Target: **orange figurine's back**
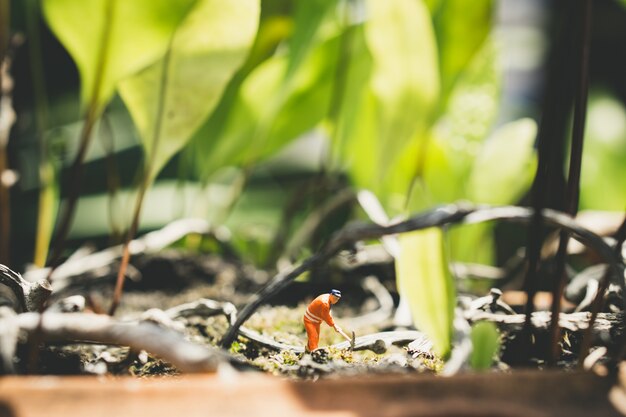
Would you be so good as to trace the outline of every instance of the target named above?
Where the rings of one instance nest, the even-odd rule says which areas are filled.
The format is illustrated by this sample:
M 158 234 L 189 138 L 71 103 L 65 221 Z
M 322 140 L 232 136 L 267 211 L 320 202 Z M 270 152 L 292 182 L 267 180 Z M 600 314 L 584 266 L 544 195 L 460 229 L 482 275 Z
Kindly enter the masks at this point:
M 318 348 L 320 329 L 320 325 L 322 321 L 326 322 L 329 326 L 333 328 L 348 340 L 351 340 L 341 328 L 335 324 L 330 311 L 332 305 L 338 302 L 341 297 L 341 291 L 334 289 L 328 293 L 320 295 L 313 300 L 306 309 L 303 319 L 305 329 L 306 329 L 308 340 L 306 351 L 310 352 Z

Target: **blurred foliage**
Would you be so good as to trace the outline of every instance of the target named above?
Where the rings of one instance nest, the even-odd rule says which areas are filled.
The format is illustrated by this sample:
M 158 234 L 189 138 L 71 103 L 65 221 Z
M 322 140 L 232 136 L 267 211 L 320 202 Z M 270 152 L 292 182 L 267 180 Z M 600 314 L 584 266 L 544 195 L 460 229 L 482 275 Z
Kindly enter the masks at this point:
M 500 335 L 495 323 L 486 321 L 480 321 L 472 326 L 471 335 L 472 347 L 472 351 L 470 359 L 470 365 L 472 369 L 480 371 L 490 369 L 500 350 Z
M 407 233 L 400 235 L 399 240 L 401 249 L 396 264 L 396 271 L 400 293 L 409 300 L 415 326 L 428 335 L 433 344 L 434 351 L 442 358 L 447 358 L 450 351 L 452 336 L 452 322 L 454 318 L 454 310 L 456 303 L 456 294 L 454 282 L 449 269 L 448 259 L 444 245 L 443 231 L 437 227 L 425 230 Z
M 94 101 L 96 105 L 96 114 L 100 112 L 113 96 L 119 81 L 135 73 L 161 57 L 167 48 L 169 38 L 196 0 L 184 0 L 173 2 L 166 0 L 141 0 L 137 1 L 101 0 L 87 0 L 78 2 L 71 0 L 43 0 L 43 12 L 50 27 L 72 56 L 79 70 L 81 78 L 81 101 L 85 107 Z
M 582 166 L 580 198 L 580 210 L 586 209 L 623 211 L 626 206 L 626 148 L 625 142 L 626 134 L 626 109 L 623 103 L 610 94 L 601 91 L 592 94 L 589 101 Z
M 153 179 L 169 159 L 183 147 L 215 107 L 233 73 L 243 63 L 256 32 L 259 12 L 259 0 L 239 1 L 225 4 L 214 0 L 198 0 L 195 6 L 177 28 L 168 44 L 168 50 L 159 61 L 119 83 L 120 94 L 129 110 L 139 131 L 149 164 L 147 175 Z

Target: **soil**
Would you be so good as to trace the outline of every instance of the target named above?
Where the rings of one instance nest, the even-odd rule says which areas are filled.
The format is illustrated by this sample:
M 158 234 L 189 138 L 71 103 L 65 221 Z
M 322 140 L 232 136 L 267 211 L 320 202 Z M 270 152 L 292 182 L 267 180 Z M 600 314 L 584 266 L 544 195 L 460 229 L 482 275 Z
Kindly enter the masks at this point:
M 127 282 L 122 302 L 116 316 L 120 318 L 136 318 L 149 309 L 157 308 L 162 310 L 201 299 L 232 302 L 240 309 L 259 288 L 268 281 L 270 274 L 237 261 L 211 255 L 201 255 L 173 249 L 154 255 L 142 255 L 133 259 L 132 263 L 142 278 Z M 290 350 L 274 351 L 242 336 L 231 346 L 229 352 L 249 369 L 293 379 L 316 379 L 320 377 L 374 373 L 431 373 L 441 369 L 443 362 L 434 356 L 410 352 L 406 346 L 392 346 L 384 352 L 376 353 L 369 350 L 353 351 L 324 347 L 344 340 L 328 326 L 323 325 L 319 344 L 324 348 L 311 354 L 296 353 Z M 281 343 L 296 346 L 305 346 L 306 334 L 301 320 L 307 304 L 312 298 L 334 286 L 342 288 L 345 296 L 333 309 L 333 314 L 339 324 L 344 320 L 370 312 L 378 307 L 376 299 L 362 288 L 357 277 L 343 277 L 343 282 L 336 282 L 337 272 L 319 271 L 310 276 L 308 280 L 296 282 L 288 289 L 255 312 L 245 325 L 250 329 Z M 132 375 L 141 376 L 178 374 L 177 368 L 145 352 L 134 352 L 124 347 L 86 344 L 43 345 L 35 373 L 69 375 L 92 374 Z M 226 316 L 217 315 L 210 317 L 194 316 L 175 320 L 183 325 L 186 338 L 200 344 L 216 347 L 228 327 Z M 105 311 L 112 294 L 114 276 L 100 278 L 97 285 L 90 284 L 86 288 L 78 278 L 70 288 L 52 299 L 51 303 L 69 295 L 83 295 L 88 299 L 87 308 L 99 312 Z M 390 320 L 353 329 L 358 336 L 389 329 Z M 25 372 L 29 345 L 23 344 L 19 350 L 20 370 Z M 382 276 L 382 282 L 394 292 L 392 277 Z M 335 282 L 322 278 L 333 275 Z
M 240 311 L 269 280 L 273 273 L 257 269 L 234 258 L 196 253 L 180 249 L 167 249 L 151 255 L 145 254 L 132 257 L 132 265 L 137 272 L 133 280 L 128 280 L 116 318 L 123 320 L 145 320 L 147 311 L 154 309 L 164 310 L 203 299 L 232 303 Z M 379 300 L 363 285 L 366 277 L 374 275 L 397 306 L 398 299 L 392 270 L 380 264 L 348 269 L 331 263 L 321 270 L 313 270 L 303 279 L 296 281 L 257 310 L 245 323 L 245 327 L 275 342 L 301 349 L 306 344 L 306 334 L 301 320 L 308 301 L 331 288 L 340 288 L 345 296 L 333 308 L 333 314 L 338 324 L 359 336 L 396 329 L 391 314 L 357 327 L 350 321 L 379 309 Z M 365 350 L 338 349 L 330 346 L 343 341 L 341 336 L 323 323 L 320 341 L 321 350 L 312 354 L 303 354 L 290 349 L 277 349 L 240 335 L 227 351 L 238 369 L 281 376 L 296 380 L 372 374 L 408 374 L 439 373 L 445 363 L 430 351 L 411 348 L 405 344 L 375 347 Z M 25 342 L 18 347 L 16 369 L 18 373 L 65 375 L 120 375 L 147 376 L 180 374 L 175 367 L 144 351 L 137 352 L 124 347 L 64 342 L 54 345 L 41 345 L 38 355 L 33 355 L 32 342 Z M 530 347 L 520 342 L 519 324 L 513 324 L 509 333 L 500 326 L 502 346 L 498 361 L 492 367 L 493 371 L 504 371 L 521 365 L 541 369 L 546 365 L 539 355 L 540 347 L 548 341 L 546 328 L 533 334 L 534 344 Z M 86 309 L 99 313 L 107 312 L 112 295 L 116 268 L 111 266 L 111 273 L 94 280 L 76 276 L 63 291 L 52 295 L 50 305 L 70 295 L 83 295 L 87 300 Z M 217 347 L 230 326 L 226 315 L 197 315 L 175 318 L 174 323 L 189 341 L 206 346 Z M 561 359 L 557 365 L 561 369 L 574 369 L 578 358 L 572 351 L 579 349 L 582 332 L 565 330 L 563 334 Z M 528 351 L 532 356 L 521 363 L 520 358 L 528 358 Z

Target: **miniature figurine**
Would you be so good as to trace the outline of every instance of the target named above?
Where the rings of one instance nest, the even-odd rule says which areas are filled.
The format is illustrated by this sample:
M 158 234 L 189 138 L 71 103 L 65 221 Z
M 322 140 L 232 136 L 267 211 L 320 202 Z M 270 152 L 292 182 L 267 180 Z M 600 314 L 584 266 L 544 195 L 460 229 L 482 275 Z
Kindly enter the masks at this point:
M 307 333 L 308 341 L 306 348 L 306 352 L 312 352 L 318 348 L 320 329 L 320 325 L 322 320 L 349 341 L 353 339 L 349 336 L 335 323 L 331 314 L 331 306 L 339 301 L 341 297 L 341 291 L 333 289 L 328 293 L 320 295 L 310 303 L 305 312 L 303 320 L 305 329 Z

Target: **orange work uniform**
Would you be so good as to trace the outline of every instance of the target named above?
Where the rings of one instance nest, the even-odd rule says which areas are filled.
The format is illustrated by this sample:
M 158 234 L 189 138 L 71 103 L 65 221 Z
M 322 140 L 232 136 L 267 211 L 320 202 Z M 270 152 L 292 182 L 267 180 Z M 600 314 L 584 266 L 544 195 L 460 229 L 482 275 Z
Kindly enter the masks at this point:
M 307 351 L 312 351 L 318 348 L 320 329 L 320 325 L 323 319 L 329 326 L 334 327 L 335 324 L 330 311 L 331 307 L 330 298 L 330 294 L 322 294 L 313 300 L 306 309 L 303 319 L 308 338 Z

